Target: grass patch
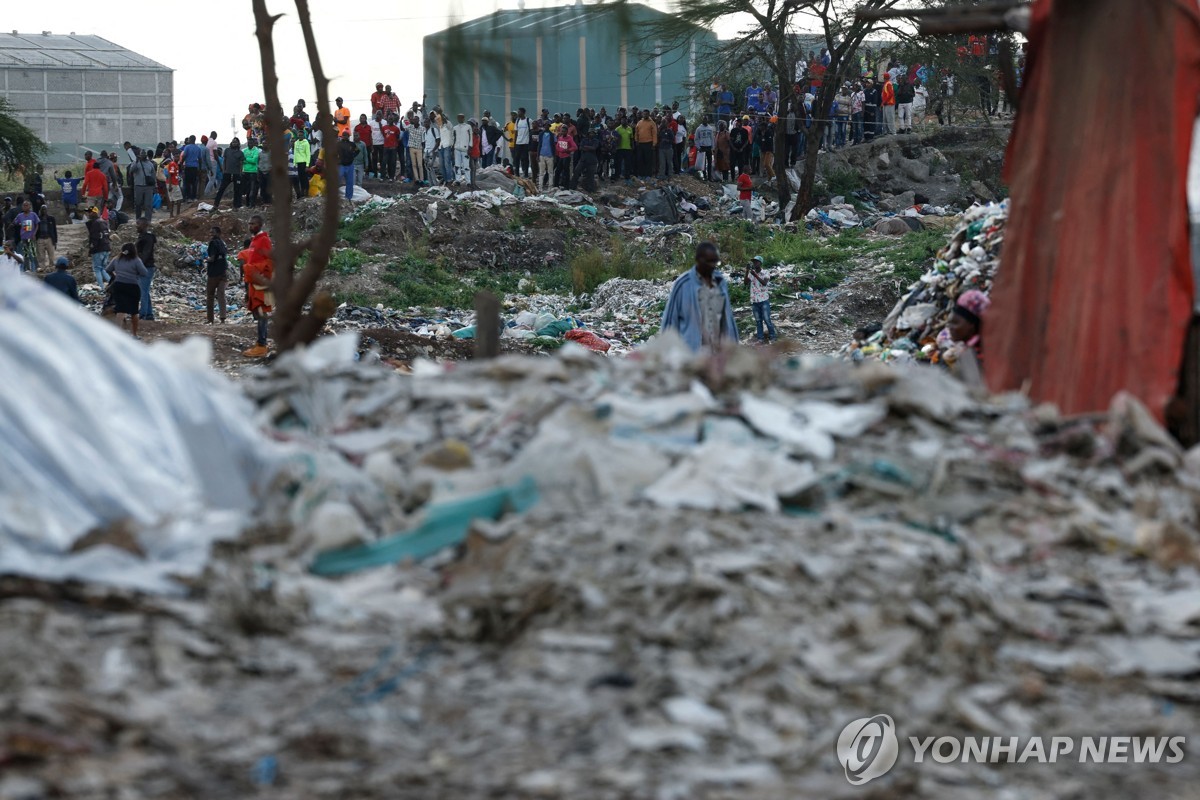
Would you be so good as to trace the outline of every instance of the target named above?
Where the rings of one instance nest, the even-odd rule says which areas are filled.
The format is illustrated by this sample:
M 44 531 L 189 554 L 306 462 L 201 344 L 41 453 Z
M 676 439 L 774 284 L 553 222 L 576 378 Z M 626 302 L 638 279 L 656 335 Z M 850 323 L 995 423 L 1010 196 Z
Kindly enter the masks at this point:
M 376 300 L 390 307 L 401 308 L 412 306 L 433 308 L 466 309 L 473 307 L 475 292 L 483 290 L 490 291 L 502 296 L 516 289 L 520 276 L 479 271 L 460 277 L 439 261 L 432 260 L 418 253 L 410 253 L 388 265 L 382 277 L 383 281 L 394 289 Z
M 353 248 L 345 248 L 334 251 L 331 255 L 327 269 L 332 272 L 343 275 L 357 274 L 365 263 L 370 259 L 365 253 Z
M 899 279 L 909 284 L 919 279 L 930 267 L 938 251 L 946 245 L 948 233 L 939 231 L 927 230 L 918 232 L 912 232 L 902 236 L 889 254 L 893 261 L 893 274 Z
M 348 222 L 341 222 L 338 231 L 338 238 L 350 245 L 357 245 L 366 231 L 377 223 L 379 218 L 378 211 L 368 210 L 360 213 Z
M 865 184 L 862 177 L 855 169 L 845 168 L 831 171 L 825 178 L 825 186 L 831 197 L 840 195 L 849 196 L 855 191 L 863 188 Z
M 590 293 L 610 278 L 645 279 L 659 279 L 672 272 L 674 259 L 653 258 L 633 248 L 619 235 L 614 235 L 610 241 L 611 251 L 607 254 L 598 249 L 587 249 L 579 252 L 571 258 L 568 266 L 571 289 L 576 295 Z

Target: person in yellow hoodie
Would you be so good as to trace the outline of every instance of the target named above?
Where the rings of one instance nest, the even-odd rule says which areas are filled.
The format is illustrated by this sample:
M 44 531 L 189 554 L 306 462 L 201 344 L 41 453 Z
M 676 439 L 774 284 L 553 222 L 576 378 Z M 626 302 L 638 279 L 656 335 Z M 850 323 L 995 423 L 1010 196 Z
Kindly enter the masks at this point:
M 503 132 L 504 136 L 505 150 L 496 158 L 495 163 L 500 164 L 506 157 L 510 162 L 514 159 L 515 151 L 515 142 L 517 123 L 517 112 L 513 110 L 510 114 L 510 120 L 504 125 Z

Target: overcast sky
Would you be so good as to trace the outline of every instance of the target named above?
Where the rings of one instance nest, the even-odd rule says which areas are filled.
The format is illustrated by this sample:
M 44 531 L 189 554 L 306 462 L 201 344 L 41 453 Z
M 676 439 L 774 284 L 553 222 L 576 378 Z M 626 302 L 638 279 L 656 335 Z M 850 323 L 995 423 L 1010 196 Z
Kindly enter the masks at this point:
M 231 119 L 240 120 L 250 102 L 263 100 L 261 73 L 250 0 L 206 0 L 112 7 L 91 0 L 55 0 L 23 4 L 14 21 L 22 33 L 95 34 L 175 69 L 175 129 L 178 137 L 217 130 L 223 143 L 234 130 Z M 376 80 L 391 84 L 405 107 L 422 95 L 422 37 L 459 21 L 518 6 L 514 0 L 309 0 L 324 68 L 331 81 L 330 97 L 343 96 L 354 116 L 367 109 Z M 275 26 L 281 101 L 287 111 L 302 96 L 314 108 L 315 94 L 292 1 L 266 0 L 269 10 L 287 15 Z M 527 0 L 526 8 L 569 6 L 568 0 Z M 648 4 L 667 10 L 669 0 L 652 0 Z M 138 9 L 140 18 L 131 21 L 129 10 Z

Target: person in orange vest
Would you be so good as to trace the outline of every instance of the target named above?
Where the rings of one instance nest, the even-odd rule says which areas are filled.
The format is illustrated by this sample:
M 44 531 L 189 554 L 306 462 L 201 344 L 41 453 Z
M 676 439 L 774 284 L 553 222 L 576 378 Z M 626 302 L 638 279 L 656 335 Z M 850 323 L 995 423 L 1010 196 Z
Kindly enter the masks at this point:
M 883 110 L 884 128 L 884 135 L 892 135 L 896 133 L 896 94 L 894 85 L 890 74 L 884 73 L 884 83 L 881 96 L 881 106 Z
M 249 246 L 237 254 L 243 265 L 243 276 L 247 292 L 247 304 L 257 324 L 257 336 L 256 345 L 243 352 L 244 357 L 261 358 L 268 354 L 267 340 L 269 319 L 274 299 L 270 288 L 274 277 L 273 248 L 269 235 L 263 230 L 264 218 L 257 214 L 250 217 L 249 228 L 252 237 Z

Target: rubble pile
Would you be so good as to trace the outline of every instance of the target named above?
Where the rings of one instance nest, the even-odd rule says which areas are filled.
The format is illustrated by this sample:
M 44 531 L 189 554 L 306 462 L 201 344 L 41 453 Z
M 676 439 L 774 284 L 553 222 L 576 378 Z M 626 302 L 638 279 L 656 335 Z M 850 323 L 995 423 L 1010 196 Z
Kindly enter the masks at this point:
M 975 201 L 986 202 L 995 199 L 991 190 L 979 180 L 965 185 L 960 175 L 954 172 L 954 166 L 941 150 L 917 135 L 886 136 L 858 146 L 821 154 L 817 174 L 824 177 L 851 170 L 882 196 L 881 208 L 900 212 L 904 200 L 892 200 L 914 191 L 923 194 L 936 206 L 967 205 Z
M 356 359 L 353 338 L 337 337 L 282 358 L 241 384 L 270 439 L 290 454 L 240 540 L 219 546 L 182 598 L 8 579 L 3 583 L 0 751 L 9 767 L 0 784 L 25 797 L 165 797 L 278 796 L 388 798 L 466 797 L 749 798 L 863 796 L 847 782 L 833 744 L 849 720 L 886 712 L 904 736 L 1187 735 L 1197 728 L 1200 598 L 1200 453 L 1184 453 L 1134 400 L 1118 396 L 1108 414 L 1072 420 L 1013 396 L 978 398 L 941 371 L 800 358 L 773 361 L 750 348 L 697 358 L 672 337 L 661 337 L 628 358 L 607 360 L 568 344 L 553 358 L 510 357 L 449 365 L 420 364 L 404 376 Z M 903 760 L 870 787 L 874 797 L 1026 797 L 1184 795 L 1200 775 L 1195 759 L 1178 764 L 914 764 Z
M 1000 203 L 973 206 L 964 213 L 957 228 L 930 268 L 897 303 L 879 329 L 863 340 L 850 343 L 842 351 L 856 360 L 871 358 L 885 361 L 900 360 L 940 361 L 950 342 L 938 336 L 944 329 L 957 297 L 966 291 L 974 289 L 989 294 L 999 265 L 1008 207 L 1006 200 Z

